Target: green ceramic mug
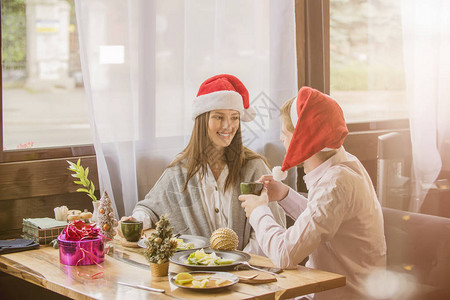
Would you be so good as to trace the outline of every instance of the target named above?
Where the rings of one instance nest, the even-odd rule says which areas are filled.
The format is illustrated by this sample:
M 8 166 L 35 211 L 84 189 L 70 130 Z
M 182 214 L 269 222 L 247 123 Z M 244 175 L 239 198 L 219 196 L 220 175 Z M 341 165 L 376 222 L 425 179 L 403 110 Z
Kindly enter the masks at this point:
M 240 184 L 241 194 L 249 194 L 260 195 L 264 185 L 262 182 L 243 182 Z
M 121 223 L 121 227 L 122 233 L 125 239 L 129 242 L 138 242 L 142 234 L 143 228 L 143 222 L 141 221 L 137 221 L 129 220 L 127 221 L 122 221 Z

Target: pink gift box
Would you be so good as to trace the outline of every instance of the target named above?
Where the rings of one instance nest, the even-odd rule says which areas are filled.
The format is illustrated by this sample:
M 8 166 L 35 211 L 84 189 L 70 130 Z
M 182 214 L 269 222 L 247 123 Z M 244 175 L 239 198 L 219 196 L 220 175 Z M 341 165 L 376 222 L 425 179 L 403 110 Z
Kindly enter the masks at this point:
M 65 235 L 63 234 L 57 237 L 59 246 L 59 250 L 60 262 L 65 265 L 91 265 L 96 263 L 100 263 L 104 261 L 104 238 L 100 236 L 92 239 L 87 239 L 79 241 L 73 241 L 65 240 Z M 83 256 L 83 251 L 84 253 L 84 259 Z

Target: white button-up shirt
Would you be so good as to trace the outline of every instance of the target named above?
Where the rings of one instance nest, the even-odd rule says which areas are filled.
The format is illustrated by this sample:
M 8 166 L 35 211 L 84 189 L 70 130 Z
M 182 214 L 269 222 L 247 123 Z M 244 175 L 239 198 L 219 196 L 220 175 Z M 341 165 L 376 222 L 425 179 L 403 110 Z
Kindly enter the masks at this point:
M 202 195 L 201 199 L 205 210 L 205 214 L 210 217 L 208 219 L 210 226 L 211 232 L 219 228 L 228 227 L 228 215 L 230 203 L 232 195 L 232 189 L 224 190 L 226 179 L 229 172 L 226 164 L 218 178 L 217 182 L 208 164 L 206 175 L 200 181 L 200 188 Z M 198 173 L 197 176 L 201 176 Z
M 256 233 L 256 237 L 263 250 L 273 263 L 282 268 L 295 268 L 305 257 L 310 256 L 306 266 L 340 274 L 346 275 L 346 286 L 326 292 L 322 292 L 315 295 L 315 299 L 364 299 L 365 291 L 365 279 L 375 268 L 384 268 L 386 264 L 386 247 L 384 234 L 382 210 L 377 198 L 370 178 L 366 171 L 357 158 L 346 152 L 342 146 L 336 154 L 307 174 L 304 179 L 309 191 L 307 199 L 291 189 L 286 198 L 279 202 L 287 214 L 297 221 L 287 230 L 277 224 L 267 206 L 260 206 L 254 209 L 249 220 Z

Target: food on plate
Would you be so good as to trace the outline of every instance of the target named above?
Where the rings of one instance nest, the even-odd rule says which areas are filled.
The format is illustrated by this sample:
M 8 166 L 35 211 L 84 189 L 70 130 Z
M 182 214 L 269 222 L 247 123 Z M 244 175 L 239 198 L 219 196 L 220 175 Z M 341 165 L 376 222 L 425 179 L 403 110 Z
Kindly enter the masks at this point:
M 182 285 L 183 284 L 191 283 L 194 279 L 194 278 L 190 273 L 182 272 L 180 273 L 178 273 L 175 277 L 175 283 Z
M 183 239 L 177 239 L 177 250 L 188 250 L 196 248 L 193 242 L 189 242 L 185 243 Z
M 236 250 L 239 243 L 238 237 L 237 235 L 232 229 L 228 228 L 219 228 L 213 232 L 210 238 L 210 244 L 212 249 L 221 250 Z
M 222 278 L 219 274 L 198 274 L 194 276 L 191 273 L 182 272 L 177 274 L 174 278 L 175 283 L 182 286 L 192 288 L 200 288 L 198 289 L 207 288 L 215 288 L 228 285 L 232 282 L 226 278 Z
M 186 262 L 187 264 L 194 265 L 206 265 L 210 266 L 225 265 L 231 264 L 235 262 L 235 260 L 231 259 L 225 259 L 221 257 L 217 256 L 215 252 L 210 253 L 212 254 L 205 253 L 203 249 L 202 249 L 191 253 L 188 258 Z
M 201 280 L 193 280 L 192 282 L 192 286 L 196 288 L 205 288 L 207 283 L 209 282 L 209 279 L 202 279 L 204 280 L 199 281 Z

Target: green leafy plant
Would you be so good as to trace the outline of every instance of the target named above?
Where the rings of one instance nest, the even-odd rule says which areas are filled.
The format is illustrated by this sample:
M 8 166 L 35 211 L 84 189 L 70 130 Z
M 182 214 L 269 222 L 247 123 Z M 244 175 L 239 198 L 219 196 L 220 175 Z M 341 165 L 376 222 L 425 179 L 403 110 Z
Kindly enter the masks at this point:
M 89 170 L 88 166 L 85 170 L 83 167 L 80 163 L 80 159 L 79 158 L 76 164 L 72 162 L 68 161 L 69 165 L 69 166 L 68 170 L 72 171 L 75 173 L 70 175 L 76 178 L 79 180 L 74 180 L 74 183 L 78 185 L 82 185 L 83 187 L 84 188 L 79 188 L 78 187 L 77 192 L 84 192 L 95 202 L 97 201 L 97 197 L 94 195 L 95 187 L 94 183 L 88 179 Z

